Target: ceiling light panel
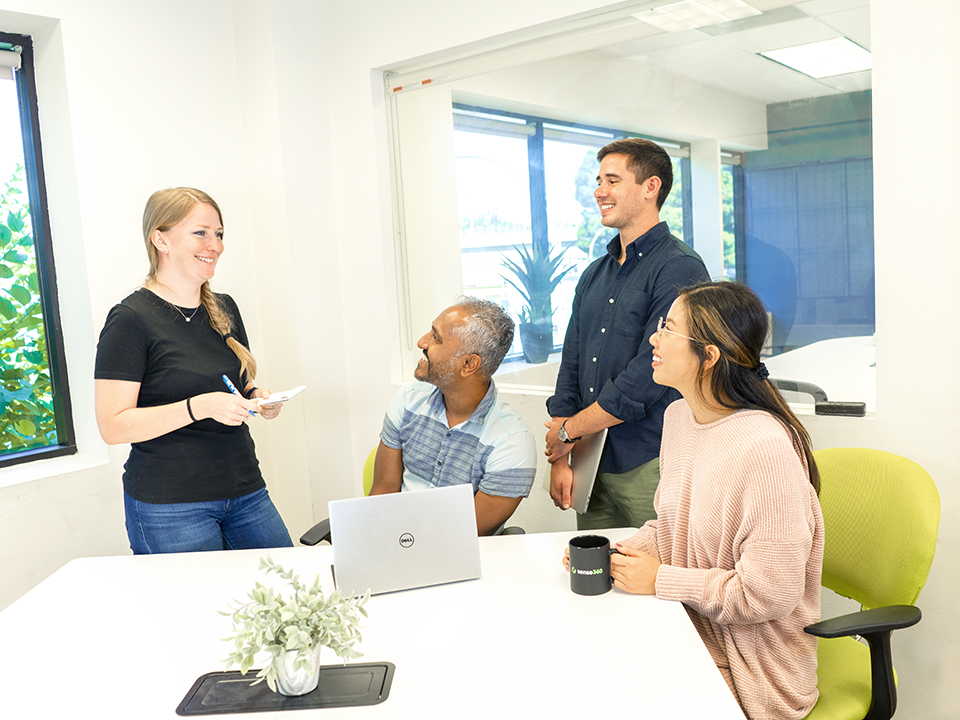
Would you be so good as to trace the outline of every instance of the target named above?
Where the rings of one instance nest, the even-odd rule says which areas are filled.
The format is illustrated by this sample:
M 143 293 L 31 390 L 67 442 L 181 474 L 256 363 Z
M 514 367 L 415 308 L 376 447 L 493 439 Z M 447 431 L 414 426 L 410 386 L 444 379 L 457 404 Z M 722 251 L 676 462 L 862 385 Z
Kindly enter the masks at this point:
M 868 70 L 871 68 L 871 57 L 868 51 L 844 37 L 774 50 L 759 52 L 760 55 L 802 73 L 814 78 L 821 78 Z
M 634 14 L 633 17 L 667 32 L 694 29 L 761 14 L 760 12 L 742 0 L 683 0 L 679 2 L 668 3 L 654 9 Z

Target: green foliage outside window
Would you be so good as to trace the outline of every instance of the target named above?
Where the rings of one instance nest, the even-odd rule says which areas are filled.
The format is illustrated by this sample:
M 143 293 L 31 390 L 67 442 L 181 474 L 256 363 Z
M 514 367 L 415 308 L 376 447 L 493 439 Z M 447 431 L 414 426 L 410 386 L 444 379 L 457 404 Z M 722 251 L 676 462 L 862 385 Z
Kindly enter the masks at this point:
M 0 190 L 0 455 L 58 443 L 52 399 L 52 392 L 30 213 L 23 166 L 18 164 L 12 176 Z
M 683 174 L 681 170 L 681 162 L 679 158 L 672 158 L 673 172 L 673 182 L 671 191 L 660 211 L 660 220 L 667 223 L 671 233 L 679 239 L 688 242 L 690 240 L 684 237 L 683 206 Z
M 736 280 L 735 228 L 735 207 L 733 167 L 729 165 L 723 165 L 721 174 L 722 182 L 722 206 L 723 230 L 724 280 Z
M 581 223 L 577 231 L 577 246 L 589 255 L 592 247 L 598 236 L 606 234 L 602 222 L 594 192 L 597 187 L 596 177 L 598 170 L 598 163 L 596 159 L 597 150 L 592 148 L 585 151 L 583 159 L 574 179 L 575 185 L 575 196 L 582 207 L 581 216 Z

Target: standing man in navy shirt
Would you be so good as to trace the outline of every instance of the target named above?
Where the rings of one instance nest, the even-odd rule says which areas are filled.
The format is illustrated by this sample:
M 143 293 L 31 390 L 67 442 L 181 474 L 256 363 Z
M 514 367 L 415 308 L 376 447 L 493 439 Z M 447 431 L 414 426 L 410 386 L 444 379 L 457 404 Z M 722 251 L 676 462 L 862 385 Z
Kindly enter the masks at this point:
M 578 283 L 565 339 L 555 393 L 546 403 L 552 420 L 547 423 L 546 454 L 551 464 L 551 497 L 560 509 L 569 509 L 572 474 L 567 462 L 569 453 L 581 436 L 610 428 L 587 513 L 578 517 L 578 528 L 584 530 L 626 526 L 639 527 L 656 516 L 652 503 L 659 479 L 659 449 L 665 407 L 680 397 L 677 391 L 653 383 L 649 337 L 657 330 L 659 319 L 666 316 L 679 288 L 710 280 L 700 256 L 670 233 L 667 223 L 660 221 L 659 211 L 670 192 L 673 180 L 671 159 L 662 147 L 646 139 L 629 138 L 612 142 L 599 151 L 600 171 L 596 196 L 604 226 L 617 228 L 620 234 L 607 245 L 607 254 L 588 266 Z

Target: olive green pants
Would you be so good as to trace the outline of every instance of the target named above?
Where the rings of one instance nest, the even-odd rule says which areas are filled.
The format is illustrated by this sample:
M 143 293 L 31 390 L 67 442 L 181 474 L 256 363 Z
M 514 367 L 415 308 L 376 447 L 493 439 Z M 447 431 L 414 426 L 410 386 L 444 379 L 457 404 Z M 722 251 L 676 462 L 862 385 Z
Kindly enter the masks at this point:
M 622 474 L 598 473 L 586 514 L 577 515 L 578 530 L 595 530 L 607 528 L 630 527 L 640 528 L 647 520 L 656 518 L 653 501 L 659 482 L 659 458 L 655 458 L 631 470 Z

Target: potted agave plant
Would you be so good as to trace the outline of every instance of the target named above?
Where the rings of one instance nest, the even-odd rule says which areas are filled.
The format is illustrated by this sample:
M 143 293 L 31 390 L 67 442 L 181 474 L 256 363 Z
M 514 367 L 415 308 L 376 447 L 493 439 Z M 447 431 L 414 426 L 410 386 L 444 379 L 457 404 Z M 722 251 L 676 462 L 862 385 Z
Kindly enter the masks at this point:
M 272 691 L 287 695 L 303 695 L 316 689 L 319 678 L 319 655 L 321 646 L 329 647 L 344 661 L 362 656 L 353 646 L 362 640 L 359 628 L 360 616 L 368 616 L 364 607 L 370 596 L 369 590 L 363 597 L 343 597 L 337 590 L 325 596 L 320 587 L 319 575 L 310 587 L 300 582 L 298 575 L 276 563 L 269 556 L 260 560 L 260 570 L 277 574 L 286 581 L 292 591 L 288 598 L 257 581 L 248 595 L 249 601 L 221 614 L 232 618 L 234 634 L 224 640 L 233 644 L 234 649 L 224 661 L 228 670 L 236 664 L 244 675 L 251 669 L 259 652 L 265 651 L 271 658 L 258 673 L 256 684 L 265 680 Z
M 562 279 L 573 267 L 558 272 L 565 250 L 551 257 L 549 248 L 543 249 L 535 242 L 531 251 L 523 247 L 513 246 L 521 258 L 518 262 L 504 256 L 501 264 L 516 278 L 501 276 L 520 293 L 525 303 L 520 313 L 519 333 L 525 361 L 532 364 L 545 362 L 553 348 L 553 310 L 551 301 L 552 293 Z

